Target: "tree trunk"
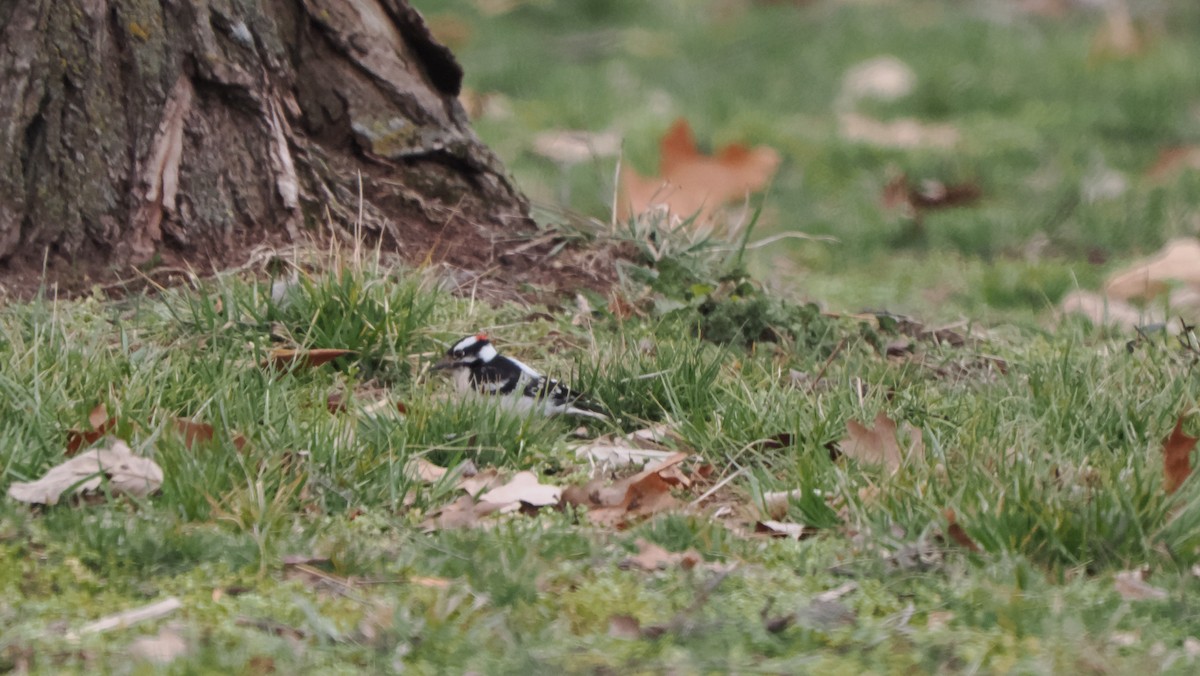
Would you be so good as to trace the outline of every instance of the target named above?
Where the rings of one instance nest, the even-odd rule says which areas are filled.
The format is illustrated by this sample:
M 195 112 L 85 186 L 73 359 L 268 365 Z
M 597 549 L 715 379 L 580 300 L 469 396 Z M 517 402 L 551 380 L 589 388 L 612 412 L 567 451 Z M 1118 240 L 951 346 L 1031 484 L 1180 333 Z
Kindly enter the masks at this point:
M 474 242 L 452 250 L 450 263 L 478 268 L 497 256 L 486 235 L 529 223 L 527 204 L 490 151 L 476 138 L 457 99 L 463 74 L 451 52 L 432 38 L 421 16 L 404 0 L 0 0 L 0 275 L 41 270 L 45 259 L 51 275 L 74 287 L 135 264 L 160 261 L 204 267 L 235 261 L 256 244 L 292 241 L 332 229 L 345 234 L 356 228 L 420 261 L 450 240 Z

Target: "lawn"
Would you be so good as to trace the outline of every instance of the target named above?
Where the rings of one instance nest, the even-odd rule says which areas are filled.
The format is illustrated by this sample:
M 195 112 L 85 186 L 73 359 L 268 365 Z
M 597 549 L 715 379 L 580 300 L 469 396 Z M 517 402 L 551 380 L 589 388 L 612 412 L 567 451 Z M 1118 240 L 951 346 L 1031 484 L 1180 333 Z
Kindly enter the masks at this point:
M 636 229 L 564 225 L 560 208 L 545 209 L 544 227 L 579 238 L 620 239 L 639 255 L 612 296 L 587 295 L 549 307 L 454 295 L 436 267 L 405 269 L 371 253 L 282 251 L 280 280 L 245 271 L 127 297 L 7 303 L 0 312 L 0 489 L 35 479 L 67 458 L 69 440 L 101 426 L 162 468 L 162 489 L 146 497 L 114 495 L 104 483 L 88 503 L 37 507 L 0 500 L 0 671 L 167 673 L 664 673 L 1069 673 L 1194 672 L 1200 652 L 1200 487 L 1191 479 L 1169 492 L 1163 444 L 1178 420 L 1195 435 L 1197 336 L 1132 335 L 1057 318 L 1047 309 L 1074 286 L 1096 287 L 1112 269 L 1177 235 L 1195 233 L 1196 172 L 1159 182 L 1145 177 L 1162 148 L 1196 139 L 1200 11 L 1161 3 L 1140 20 L 1150 38 L 1143 52 L 1119 59 L 1092 50 L 1100 14 L 1038 19 L 983 2 L 645 3 L 626 1 L 577 3 L 465 3 L 421 9 L 455 31 L 471 89 L 502 95 L 509 112 L 478 119 L 478 130 L 540 204 L 566 199 L 571 220 L 609 217 L 613 159 L 562 168 L 527 150 L 544 129 L 622 130 L 626 161 L 651 174 L 659 135 L 680 115 L 714 146 L 736 140 L 773 145 L 785 156 L 752 237 L 794 229 L 839 240 L 788 244 L 785 263 L 732 242 L 698 242 L 653 222 Z M 650 450 L 684 453 L 661 509 L 621 508 L 616 524 L 570 504 L 483 515 L 458 528 L 443 517 L 462 493 L 456 472 L 529 471 L 545 486 L 585 485 L 595 464 L 578 456 L 579 437 L 614 439 L 664 423 L 670 431 Z M 456 399 L 431 366 L 456 338 L 486 329 L 502 350 L 580 387 L 613 414 L 610 421 L 526 418 Z M 920 76 L 913 95 L 868 107 L 870 115 L 955 123 L 962 137 L 955 149 L 874 149 L 839 138 L 834 105 L 845 70 L 880 53 L 897 56 Z M 882 187 L 900 170 L 915 178 L 977 182 L 984 200 L 969 207 L 932 211 L 919 224 L 880 207 Z M 898 425 L 894 464 L 856 447 L 854 427 L 882 416 Z M 94 630 L 90 622 L 173 598 L 178 609 L 137 625 Z M 320 367 L 271 360 L 278 347 L 352 350 Z M 801 540 L 754 532 L 768 519 L 804 528 Z M 432 482 L 412 470 L 418 458 L 453 471 Z M 1120 175 L 1124 190 L 1097 197 L 1095 177 Z M 211 439 L 189 439 L 178 420 L 211 426 Z M 638 469 L 602 470 L 611 479 Z

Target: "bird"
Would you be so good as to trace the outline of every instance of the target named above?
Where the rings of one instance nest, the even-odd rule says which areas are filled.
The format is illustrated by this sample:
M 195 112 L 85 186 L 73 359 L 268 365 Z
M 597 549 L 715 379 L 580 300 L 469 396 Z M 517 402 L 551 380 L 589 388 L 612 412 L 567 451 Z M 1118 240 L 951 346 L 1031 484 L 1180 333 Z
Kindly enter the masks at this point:
M 596 405 L 585 400 L 582 394 L 571 389 L 558 380 L 547 377 L 520 361 L 500 354 L 486 333 L 480 332 L 460 339 L 449 348 L 443 360 L 434 365 L 433 370 L 452 370 L 456 392 L 464 396 L 476 394 L 497 397 L 502 406 L 520 412 L 537 411 L 546 416 L 563 414 L 608 420 L 608 416 Z

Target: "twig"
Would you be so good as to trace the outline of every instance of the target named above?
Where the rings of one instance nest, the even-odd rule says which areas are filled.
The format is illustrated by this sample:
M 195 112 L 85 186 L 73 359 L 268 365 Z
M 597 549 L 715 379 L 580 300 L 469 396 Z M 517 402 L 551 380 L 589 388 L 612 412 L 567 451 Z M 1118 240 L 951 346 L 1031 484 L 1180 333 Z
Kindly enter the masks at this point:
M 100 619 L 82 627 L 77 633 L 68 634 L 69 639 L 75 640 L 81 635 L 106 632 L 115 629 L 128 627 L 141 622 L 162 618 L 183 607 L 182 602 L 176 597 L 171 597 L 146 606 L 129 610 Z
M 809 395 L 813 394 L 817 385 L 823 378 L 826 371 L 836 357 L 844 347 L 847 339 L 843 337 L 836 346 L 827 360 L 818 373 L 816 377 L 809 386 Z

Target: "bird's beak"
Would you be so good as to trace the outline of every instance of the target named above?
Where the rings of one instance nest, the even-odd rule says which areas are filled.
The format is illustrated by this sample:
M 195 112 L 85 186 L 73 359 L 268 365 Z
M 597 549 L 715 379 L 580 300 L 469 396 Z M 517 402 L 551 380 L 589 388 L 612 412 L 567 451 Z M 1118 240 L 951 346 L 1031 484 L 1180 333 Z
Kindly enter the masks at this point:
M 446 358 L 432 365 L 431 370 L 444 370 L 454 368 L 459 365 L 459 363 L 450 358 Z

